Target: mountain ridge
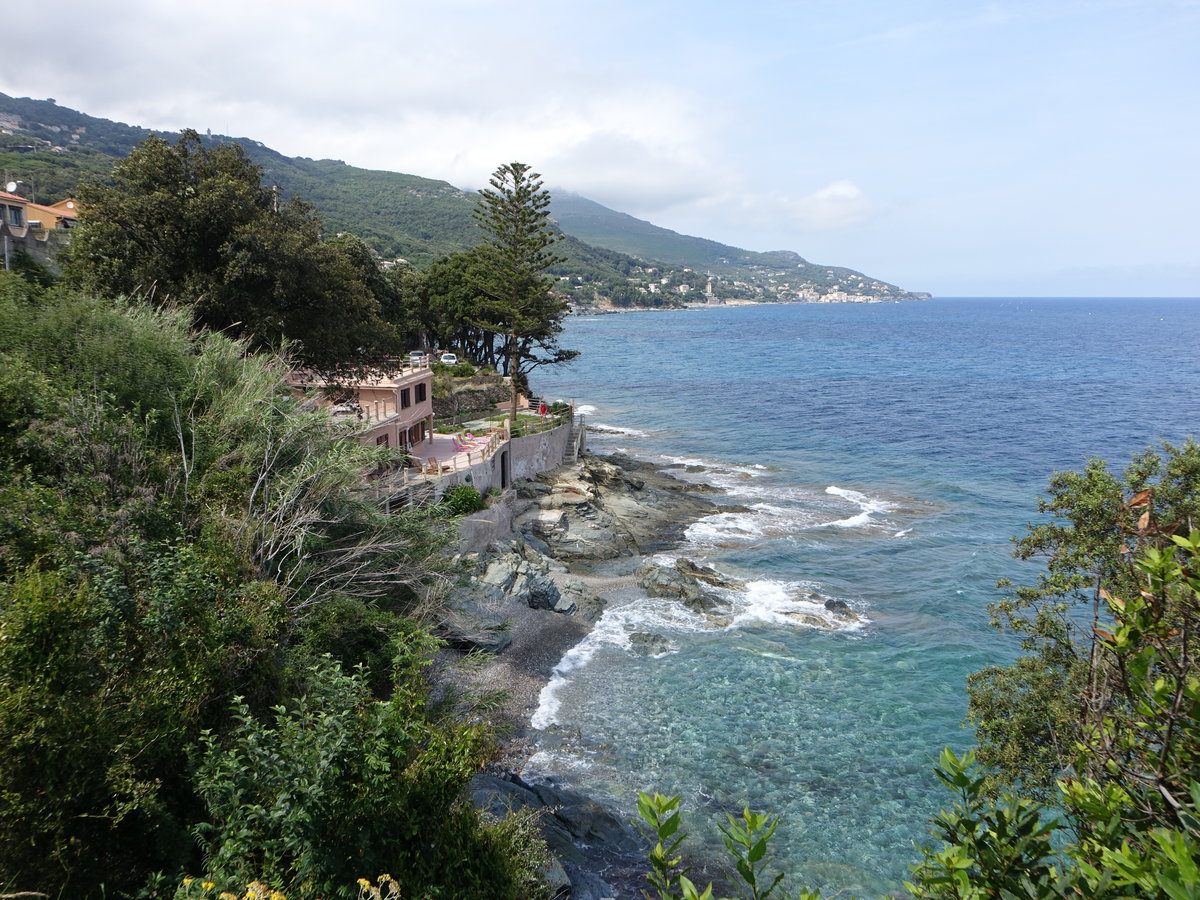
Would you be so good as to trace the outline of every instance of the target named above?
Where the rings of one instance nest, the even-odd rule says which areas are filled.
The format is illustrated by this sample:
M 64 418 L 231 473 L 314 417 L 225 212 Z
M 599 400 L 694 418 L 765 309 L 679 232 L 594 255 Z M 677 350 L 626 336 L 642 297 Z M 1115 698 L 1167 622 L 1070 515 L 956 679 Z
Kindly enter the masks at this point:
M 552 192 L 551 214 L 564 236 L 559 250 L 568 260 L 551 271 L 576 303 L 670 306 L 703 296 L 709 303 L 733 300 L 906 299 L 922 296 L 843 267 L 817 266 L 792 251 L 754 252 L 671 231 L 604 206 L 570 191 Z M 355 167 L 340 160 L 288 157 L 251 138 L 203 134 L 205 142 L 237 142 L 262 170 L 265 181 L 316 206 L 331 230 L 352 232 L 365 240 L 382 258 L 400 258 L 421 267 L 444 255 L 476 246 L 481 236 L 471 214 L 476 195 L 441 180 L 385 170 Z M 49 101 L 0 95 L 0 167 L 42 199 L 72 193 L 80 180 L 108 178 L 113 164 L 152 134 L 173 141 L 180 133 L 147 129 L 89 115 Z

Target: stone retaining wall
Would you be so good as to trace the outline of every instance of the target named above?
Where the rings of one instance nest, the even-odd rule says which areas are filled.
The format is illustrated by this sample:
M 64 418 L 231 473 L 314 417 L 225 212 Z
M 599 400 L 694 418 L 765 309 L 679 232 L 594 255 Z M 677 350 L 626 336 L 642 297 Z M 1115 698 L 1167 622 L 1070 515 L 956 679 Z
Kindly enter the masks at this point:
M 509 491 L 487 509 L 464 517 L 459 521 L 460 545 L 462 552 L 480 552 L 494 542 L 504 540 L 512 536 L 513 524 L 513 511 L 511 503 L 514 493 Z

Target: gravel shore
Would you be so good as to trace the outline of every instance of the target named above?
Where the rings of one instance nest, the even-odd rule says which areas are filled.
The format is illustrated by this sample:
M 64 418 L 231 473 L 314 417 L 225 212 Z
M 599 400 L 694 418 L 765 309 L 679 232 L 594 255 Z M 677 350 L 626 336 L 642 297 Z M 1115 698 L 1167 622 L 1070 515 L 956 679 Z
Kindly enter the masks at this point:
M 443 650 L 437 657 L 436 681 L 443 685 L 453 685 L 456 689 L 488 697 L 487 709 L 478 714 L 495 729 L 500 739 L 500 755 L 491 768 L 512 771 L 521 771 L 533 751 L 530 719 L 538 707 L 541 691 L 549 681 L 555 667 L 567 653 L 590 633 L 592 625 L 584 619 L 542 609 L 533 609 L 515 602 L 505 606 L 503 612 L 510 624 L 513 641 L 501 654 L 466 654 L 451 650 Z M 628 577 L 573 575 L 584 582 L 595 595 L 602 598 L 610 591 L 628 588 L 632 580 Z

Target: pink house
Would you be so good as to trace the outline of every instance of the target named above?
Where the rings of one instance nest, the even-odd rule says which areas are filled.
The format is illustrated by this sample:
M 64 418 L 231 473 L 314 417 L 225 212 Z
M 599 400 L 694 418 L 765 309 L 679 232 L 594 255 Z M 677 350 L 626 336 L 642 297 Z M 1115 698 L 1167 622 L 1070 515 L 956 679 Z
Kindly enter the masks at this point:
M 308 372 L 294 372 L 288 382 L 299 396 L 315 389 L 327 394 L 348 393 L 346 400 L 340 403 L 323 400 L 334 416 L 352 417 L 368 427 L 361 440 L 367 443 L 410 450 L 432 434 L 433 419 L 432 396 L 432 372 L 429 368 L 401 366 L 394 371 L 347 384 L 334 384 Z

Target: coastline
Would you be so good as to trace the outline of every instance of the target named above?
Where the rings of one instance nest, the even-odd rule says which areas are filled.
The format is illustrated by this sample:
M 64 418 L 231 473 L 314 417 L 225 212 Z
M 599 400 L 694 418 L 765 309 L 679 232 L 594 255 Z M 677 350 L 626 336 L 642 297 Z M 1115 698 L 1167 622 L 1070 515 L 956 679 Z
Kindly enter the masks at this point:
M 487 699 L 475 715 L 498 735 L 497 757 L 472 784 L 476 806 L 498 812 L 516 805 L 542 809 L 543 832 L 571 890 L 573 900 L 632 897 L 644 886 L 645 860 L 641 836 L 595 800 L 534 770 L 530 765 L 541 731 L 530 724 L 565 657 L 589 636 L 610 600 L 639 587 L 639 575 L 653 554 L 681 546 L 687 526 L 724 508 L 709 498 L 721 489 L 677 478 L 658 466 L 619 454 L 608 456 L 585 455 L 578 463 L 562 466 L 518 486 L 511 503 L 512 529 L 509 538 L 466 550 L 462 558 L 475 567 L 466 590 L 474 599 L 455 603 L 460 612 L 465 608 L 472 622 L 443 623 L 451 648 L 439 652 L 433 677 L 439 690 Z M 490 636 L 498 649 L 485 647 Z
M 832 300 L 809 300 L 801 299 L 767 300 L 732 298 L 713 303 L 694 301 L 686 301 L 678 305 L 662 306 L 635 306 L 623 307 L 605 306 L 572 308 L 566 315 L 573 317 L 620 315 L 629 313 L 666 312 L 680 312 L 708 310 L 747 306 L 761 306 L 861 304 L 912 302 L 932 299 L 932 295 L 925 292 L 908 292 L 906 297 L 863 295 L 855 299 L 843 298 Z
M 517 488 L 512 531 L 507 538 L 463 554 L 477 566 L 470 588 L 493 588 L 486 607 L 495 613 L 511 640 L 497 653 L 452 639 L 451 648 L 440 653 L 437 676 L 473 693 L 505 691 L 503 702 L 492 703 L 486 719 L 503 735 L 500 758 L 508 763 L 528 762 L 524 750 L 531 736 L 530 720 L 538 708 L 541 694 L 565 655 L 590 634 L 612 594 L 637 586 L 636 570 L 650 555 L 680 546 L 688 525 L 723 508 L 708 498 L 724 492 L 710 485 L 679 479 L 660 466 L 619 454 L 603 456 L 587 453 L 579 463 L 560 466 Z M 497 577 L 488 577 L 496 560 L 515 552 L 524 559 L 541 557 L 549 562 L 544 574 L 562 596 L 573 597 L 574 609 L 530 605 L 525 583 L 509 587 L 496 596 Z M 475 657 L 469 665 L 456 665 L 468 657 Z M 560 530 L 557 540 L 546 533 Z

